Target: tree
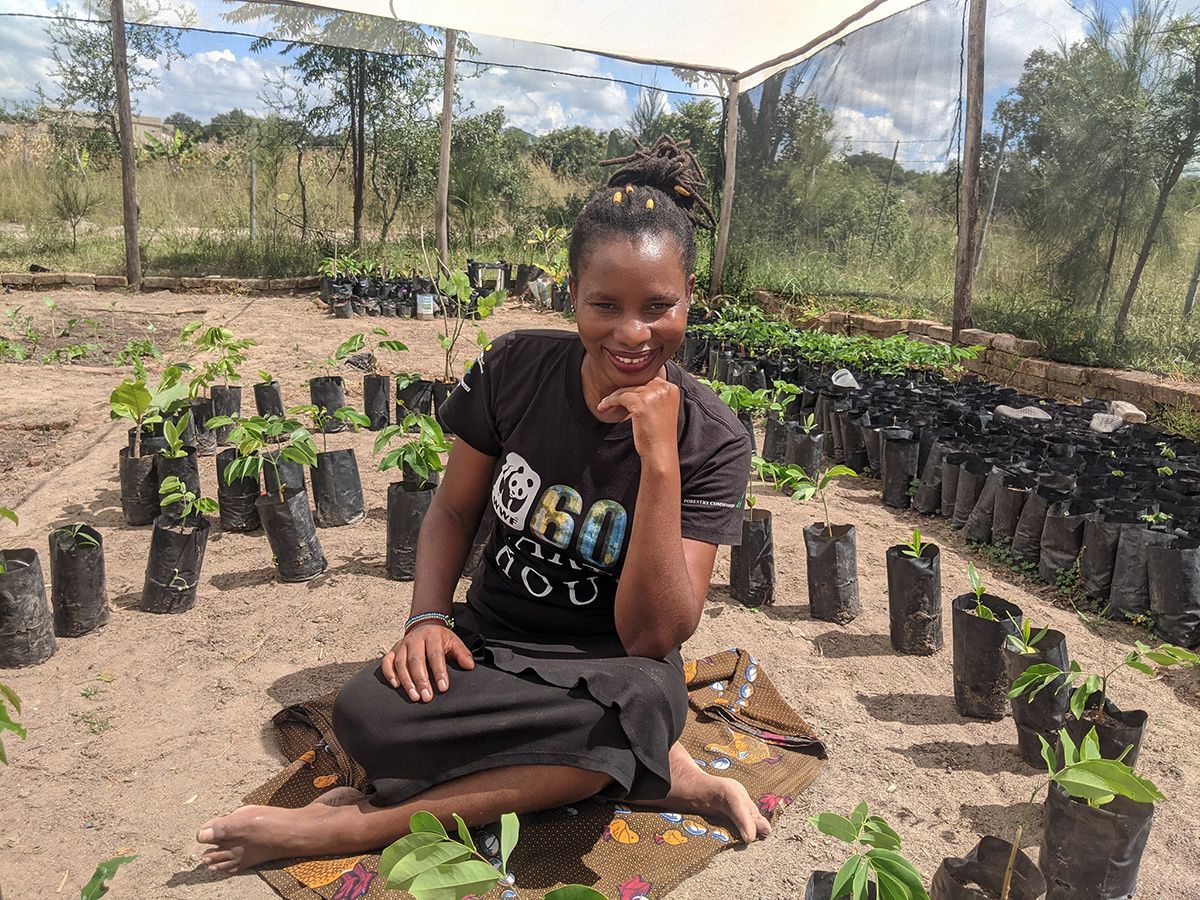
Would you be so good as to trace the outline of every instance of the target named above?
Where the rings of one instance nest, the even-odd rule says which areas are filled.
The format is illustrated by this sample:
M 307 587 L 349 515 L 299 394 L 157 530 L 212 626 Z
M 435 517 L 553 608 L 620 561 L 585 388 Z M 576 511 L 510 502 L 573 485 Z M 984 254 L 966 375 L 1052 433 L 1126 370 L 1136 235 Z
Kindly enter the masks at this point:
M 52 108 L 49 125 L 60 143 L 75 143 L 71 135 L 83 131 L 82 144 L 97 162 L 114 153 L 119 144 L 116 89 L 112 65 L 112 33 L 108 23 L 110 5 L 102 0 L 83 0 L 81 9 L 60 2 L 54 9 L 54 16 L 44 30 L 50 47 L 50 75 L 57 89 L 53 95 L 47 95 L 39 84 L 38 91 L 42 104 Z M 177 8 L 163 0 L 143 0 L 129 8 L 128 19 L 142 24 L 126 24 L 129 88 L 132 95 L 158 86 L 157 67 L 168 69 L 173 61 L 181 58 L 178 29 L 153 27 L 150 23 L 172 23 L 184 28 L 195 23 L 194 9 Z M 75 110 L 83 110 L 91 115 L 91 121 L 78 117 Z
M 437 182 L 437 171 L 440 149 L 440 123 L 432 117 L 419 115 L 420 107 L 411 106 L 404 108 L 394 108 L 397 113 L 380 117 L 369 130 L 371 145 L 369 177 L 373 192 L 379 205 L 380 241 L 386 241 L 392 224 L 403 205 L 425 204 L 431 209 Z
M 400 85 L 424 76 L 429 68 L 438 68 L 438 31 L 401 21 L 369 16 L 279 5 L 267 12 L 274 26 L 251 45 L 255 53 L 270 48 L 275 40 L 284 42 L 284 54 L 294 56 L 292 65 L 306 88 L 328 98 L 314 113 L 329 129 L 343 133 L 350 158 L 350 172 L 353 201 L 353 244 L 361 245 L 369 143 L 367 128 L 368 110 L 383 112 Z M 260 3 L 245 3 L 223 15 L 232 22 L 258 21 L 265 15 Z M 463 50 L 470 53 L 474 49 L 467 43 Z
M 662 125 L 666 133 L 676 140 L 688 140 L 690 148 L 711 184 L 721 159 L 722 150 L 720 129 L 721 123 L 720 111 L 715 102 L 707 99 L 684 101 L 671 113 L 665 115 Z
M 504 136 L 506 115 L 502 106 L 482 114 L 463 117 L 456 121 L 452 138 L 452 157 L 454 164 L 451 169 L 450 202 L 468 245 L 473 245 L 481 231 L 493 223 L 502 213 L 511 216 L 522 200 L 528 180 L 527 163 L 512 136 Z
M 594 169 L 604 157 L 607 141 L 605 134 L 588 127 L 576 125 L 569 127 L 555 129 L 535 139 L 532 149 L 532 157 L 543 163 L 556 175 L 577 176 Z
M 207 126 L 207 137 L 220 143 L 227 143 L 249 138 L 260 124 L 260 120 L 237 107 L 226 112 L 214 115 Z
M 643 145 L 650 146 L 664 133 L 668 112 L 666 96 L 662 91 L 654 87 L 640 89 L 635 107 L 630 116 L 624 134 L 628 146 L 632 149 L 634 139 L 640 141 Z
M 170 128 L 177 129 L 185 136 L 204 135 L 204 127 L 201 122 L 193 117 L 182 112 L 177 112 L 172 113 L 163 119 L 163 124 Z
M 1147 262 L 1152 251 L 1172 192 L 1184 170 L 1200 148 L 1200 37 L 1196 33 L 1200 20 L 1188 16 L 1171 20 L 1162 39 L 1167 58 L 1168 71 L 1163 90 L 1152 97 L 1149 107 L 1149 118 L 1157 127 L 1152 129 L 1152 155 L 1157 168 L 1155 179 L 1158 188 L 1156 202 L 1140 248 L 1133 272 L 1115 322 L 1114 339 L 1119 345 L 1124 339 L 1125 324 Z

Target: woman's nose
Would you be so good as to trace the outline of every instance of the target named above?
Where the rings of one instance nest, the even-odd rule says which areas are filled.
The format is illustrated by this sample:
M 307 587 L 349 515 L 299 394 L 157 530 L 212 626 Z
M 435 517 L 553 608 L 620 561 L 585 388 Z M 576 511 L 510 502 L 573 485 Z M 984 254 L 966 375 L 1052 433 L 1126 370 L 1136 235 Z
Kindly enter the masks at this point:
M 635 349 L 650 339 L 651 331 L 649 325 L 638 316 L 633 315 L 622 318 L 615 333 L 617 338 L 627 349 Z

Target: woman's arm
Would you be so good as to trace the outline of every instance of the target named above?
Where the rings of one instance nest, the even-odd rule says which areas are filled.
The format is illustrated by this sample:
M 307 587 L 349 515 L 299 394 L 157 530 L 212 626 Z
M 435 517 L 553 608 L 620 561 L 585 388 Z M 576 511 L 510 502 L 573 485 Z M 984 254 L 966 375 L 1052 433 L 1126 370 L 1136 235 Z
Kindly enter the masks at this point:
M 681 538 L 681 491 L 677 430 L 680 389 L 661 377 L 641 387 L 620 390 L 601 401 L 598 410 L 615 405 L 625 407 L 633 421 L 635 445 L 641 460 L 641 474 L 629 545 L 616 596 L 615 615 L 617 632 L 628 654 L 662 659 L 689 637 L 698 628 L 716 551 L 715 545 Z
M 419 535 L 411 613 L 430 612 L 450 613 L 453 595 L 486 503 L 495 459 L 458 440 L 451 452 L 446 471 L 427 513 Z M 448 689 L 450 681 L 445 659 L 450 655 L 465 669 L 473 668 L 474 663 L 470 652 L 454 632 L 435 621 L 416 625 L 397 642 L 381 663 L 382 674 L 393 687 L 403 689 L 412 701 L 428 702 L 434 698 L 434 685 L 440 692 Z
M 449 613 L 454 592 L 468 555 L 489 495 L 495 459 L 475 449 L 461 440 L 457 440 L 450 454 L 445 472 L 424 519 L 419 536 L 415 568 L 412 614 L 432 611 Z

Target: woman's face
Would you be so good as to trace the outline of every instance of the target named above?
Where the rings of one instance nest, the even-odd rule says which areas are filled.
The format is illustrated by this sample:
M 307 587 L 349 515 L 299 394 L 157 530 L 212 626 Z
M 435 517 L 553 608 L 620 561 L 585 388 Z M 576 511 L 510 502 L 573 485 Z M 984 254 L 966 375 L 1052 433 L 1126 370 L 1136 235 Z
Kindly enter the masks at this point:
M 599 239 L 587 248 L 581 271 L 572 274 L 569 285 L 576 316 L 578 332 L 588 354 L 591 373 L 604 379 L 614 388 L 644 385 L 655 377 L 682 342 L 687 325 L 687 312 L 696 277 L 684 275 L 682 252 L 675 237 L 669 233 L 651 233 L 631 237 L 616 235 Z

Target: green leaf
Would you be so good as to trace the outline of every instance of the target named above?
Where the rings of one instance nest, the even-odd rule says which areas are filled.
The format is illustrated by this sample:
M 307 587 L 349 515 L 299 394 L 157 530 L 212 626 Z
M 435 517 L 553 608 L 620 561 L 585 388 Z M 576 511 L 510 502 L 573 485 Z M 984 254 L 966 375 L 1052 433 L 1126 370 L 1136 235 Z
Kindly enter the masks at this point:
M 388 350 L 394 352 L 403 352 L 408 350 L 408 347 L 403 342 L 396 340 L 386 340 L 380 342 L 378 346 L 381 349 Z
M 452 813 L 457 825 L 457 831 L 461 842 L 473 852 L 477 852 L 476 847 L 468 827 L 465 822 L 457 813 Z
M 97 900 L 107 894 L 108 888 L 106 882 L 112 879 L 120 866 L 134 861 L 137 857 L 136 855 L 114 857 L 98 864 L 91 878 L 81 890 L 80 900 Z
M 862 801 L 854 810 L 850 817 L 851 824 L 857 829 L 861 829 L 869 814 L 868 804 Z
M 851 821 L 840 815 L 830 812 L 824 812 L 810 818 L 809 822 L 822 833 L 852 844 L 858 839 L 859 829 L 853 825 Z
M 860 868 L 865 867 L 867 862 L 861 855 L 854 855 L 845 862 L 836 874 L 831 889 L 831 900 L 836 900 L 844 894 L 849 893 L 850 887 Z
M 440 840 L 437 842 L 418 847 L 397 861 L 388 875 L 389 887 L 404 887 L 427 871 L 436 867 L 461 860 L 471 855 L 471 851 L 457 842 L 446 840 Z
M 381 855 L 377 872 L 385 878 L 389 877 L 393 867 L 403 858 L 420 848 L 441 841 L 441 837 L 433 832 L 415 832 L 401 838 L 387 847 Z
M 422 811 L 418 811 L 410 817 L 410 833 L 421 833 L 421 832 L 438 834 L 444 839 L 448 839 L 448 835 L 445 829 L 438 819 L 430 813 Z
M 1048 774 L 1053 775 L 1057 769 L 1057 761 L 1055 755 L 1054 749 L 1043 735 L 1037 734 L 1041 745 L 1041 756 L 1046 765 Z
M 471 893 L 483 894 L 495 885 L 502 876 L 500 872 L 488 863 L 477 859 L 468 859 L 435 867 L 424 872 L 412 881 L 407 890 L 420 900 L 421 892 L 445 888 L 455 888 L 462 891 L 461 896 Z
M 852 897 L 856 900 L 866 900 L 867 893 L 866 891 L 870 867 L 864 858 L 863 864 L 858 867 L 855 872 L 851 884 L 851 891 Z
M 0 517 L 6 518 L 15 525 L 19 525 L 19 520 L 17 514 L 11 509 L 0 507 Z
M 606 900 L 605 896 L 594 888 L 577 884 L 572 884 L 555 889 L 545 894 L 543 900 Z
M 921 875 L 907 859 L 894 851 L 880 848 L 868 851 L 866 855 L 873 865 L 878 879 L 883 872 L 900 883 L 907 892 L 902 895 L 917 900 L 929 900 Z
M 501 816 L 500 823 L 501 867 L 502 871 L 507 872 L 507 862 L 512 851 L 518 843 L 520 827 L 519 819 L 515 813 L 506 813 Z
M 1151 803 L 1167 799 L 1153 782 L 1135 774 L 1131 768 L 1122 762 L 1104 759 L 1085 759 L 1057 774 L 1054 780 L 1061 785 L 1073 796 L 1072 787 L 1079 789 L 1082 784 L 1086 790 L 1101 789 L 1110 794 L 1123 796 L 1136 802 Z
M 863 824 L 864 834 L 860 841 L 873 847 L 888 850 L 898 850 L 901 845 L 901 840 L 898 834 L 881 818 L 877 816 L 869 816 Z
M 1065 729 L 1059 729 L 1059 745 L 1063 752 L 1063 758 L 1065 766 L 1073 765 L 1079 761 L 1079 755 L 1077 747 L 1070 735 Z
M 18 714 L 21 710 L 21 703 L 19 698 L 15 691 L 9 686 L 0 681 L 0 694 L 4 697 Z
M 876 900 L 911 900 L 911 893 L 903 883 L 887 871 L 874 864 L 873 868 L 874 880 L 876 888 Z

